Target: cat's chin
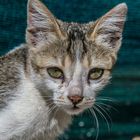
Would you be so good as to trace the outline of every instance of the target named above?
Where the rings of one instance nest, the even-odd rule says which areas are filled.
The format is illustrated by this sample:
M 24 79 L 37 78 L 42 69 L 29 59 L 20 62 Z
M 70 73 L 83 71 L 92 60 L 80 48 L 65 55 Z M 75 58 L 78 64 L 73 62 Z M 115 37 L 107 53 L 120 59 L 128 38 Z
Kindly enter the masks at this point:
M 64 109 L 66 113 L 68 113 L 70 115 L 77 115 L 83 112 L 85 110 L 81 108 L 70 108 L 68 109 Z

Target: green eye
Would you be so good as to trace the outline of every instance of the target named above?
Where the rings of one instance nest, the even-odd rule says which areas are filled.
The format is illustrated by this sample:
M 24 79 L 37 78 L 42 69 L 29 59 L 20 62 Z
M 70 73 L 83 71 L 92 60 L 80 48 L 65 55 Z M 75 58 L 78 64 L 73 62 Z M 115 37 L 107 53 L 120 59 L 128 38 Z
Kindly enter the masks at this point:
M 63 74 L 62 70 L 56 67 L 49 67 L 51 68 L 47 68 L 47 71 L 49 75 L 53 78 L 58 79 L 63 79 L 64 78 L 64 74 Z
M 100 78 L 103 74 L 104 70 L 99 68 L 94 68 L 89 71 L 88 79 L 92 80 L 96 80 Z

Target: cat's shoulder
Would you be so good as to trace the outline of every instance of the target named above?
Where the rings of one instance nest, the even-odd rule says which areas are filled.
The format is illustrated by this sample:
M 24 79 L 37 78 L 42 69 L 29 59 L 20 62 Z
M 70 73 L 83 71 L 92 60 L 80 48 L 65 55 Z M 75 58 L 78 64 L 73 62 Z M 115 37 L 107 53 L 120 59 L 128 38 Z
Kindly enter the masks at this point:
M 16 87 L 17 87 L 18 84 L 21 78 L 21 72 L 22 70 L 25 66 L 27 59 L 26 61 L 27 53 L 27 49 L 25 45 L 23 44 L 9 52 L 5 55 L 1 57 L 0 58 L 0 95 L 3 91 L 4 92 L 8 90 L 12 90 Z M 4 90 L 1 90 L 2 89 Z
M 15 63 L 19 61 L 19 59 L 21 63 L 22 61 L 20 60 L 23 60 L 24 61 L 26 57 L 27 53 L 27 48 L 26 44 L 21 44 L 20 46 L 16 47 L 12 50 L 10 51 L 6 54 L 5 55 L 0 57 L 0 66 L 6 64 L 12 64 L 12 62 Z

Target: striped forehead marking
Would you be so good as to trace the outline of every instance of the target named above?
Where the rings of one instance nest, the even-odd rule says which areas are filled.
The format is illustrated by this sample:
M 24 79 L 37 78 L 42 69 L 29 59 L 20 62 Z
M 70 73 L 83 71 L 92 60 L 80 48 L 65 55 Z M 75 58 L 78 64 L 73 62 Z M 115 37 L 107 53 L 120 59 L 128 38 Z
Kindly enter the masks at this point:
M 83 55 L 86 51 L 86 48 L 84 44 L 85 34 L 84 30 L 82 28 L 79 24 L 73 24 L 69 26 L 67 31 L 68 33 L 69 46 L 68 47 L 68 53 L 70 54 L 71 58 L 75 59 L 73 60 L 77 60 L 79 59 L 80 61 Z

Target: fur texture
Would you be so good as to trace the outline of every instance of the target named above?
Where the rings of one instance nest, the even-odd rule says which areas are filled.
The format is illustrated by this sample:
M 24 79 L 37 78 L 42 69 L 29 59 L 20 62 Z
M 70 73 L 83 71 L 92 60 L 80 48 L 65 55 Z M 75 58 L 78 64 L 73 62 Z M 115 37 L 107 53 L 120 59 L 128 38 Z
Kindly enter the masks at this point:
M 110 78 L 110 72 L 116 60 L 118 51 L 121 45 L 122 33 L 127 11 L 127 7 L 124 3 L 117 6 L 96 21 L 85 24 L 73 23 L 68 23 L 57 20 L 45 6 L 39 0 L 29 0 L 28 5 L 28 23 L 26 33 L 26 43 L 17 48 L 0 58 L 0 140 L 32 140 L 36 139 L 41 140 L 54 140 L 61 134 L 62 134 L 71 122 L 71 115 L 80 113 L 86 109 L 92 107 L 96 99 L 97 92 L 103 88 L 108 82 Z M 48 73 L 46 68 L 55 67 L 62 69 L 64 75 L 64 79 L 58 79 L 52 78 Z M 94 80 L 88 79 L 89 71 L 94 68 L 98 68 L 103 70 L 103 73 L 99 79 Z M 75 106 L 69 98 L 74 96 L 82 97 L 82 101 Z

